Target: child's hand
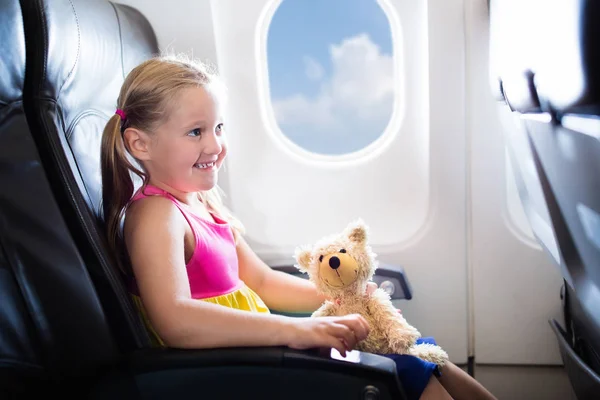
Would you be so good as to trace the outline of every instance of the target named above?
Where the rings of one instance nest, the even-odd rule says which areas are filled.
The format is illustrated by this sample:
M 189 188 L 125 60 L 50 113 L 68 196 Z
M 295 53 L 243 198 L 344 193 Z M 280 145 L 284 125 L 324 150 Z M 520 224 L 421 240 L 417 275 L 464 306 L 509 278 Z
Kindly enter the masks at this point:
M 346 355 L 346 351 L 350 351 L 355 347 L 357 343 L 365 339 L 368 335 L 370 329 L 366 320 L 358 314 L 351 314 L 346 316 L 334 317 L 300 318 L 292 318 L 291 324 L 287 325 L 289 330 L 287 343 L 290 348 L 297 349 L 304 349 L 324 347 L 335 348 L 344 358 Z

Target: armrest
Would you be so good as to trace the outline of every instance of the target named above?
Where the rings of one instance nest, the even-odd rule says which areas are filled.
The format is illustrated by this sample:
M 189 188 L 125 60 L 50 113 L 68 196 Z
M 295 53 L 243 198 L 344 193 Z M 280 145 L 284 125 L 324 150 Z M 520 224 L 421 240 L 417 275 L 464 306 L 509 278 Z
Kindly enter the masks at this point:
M 373 281 L 390 294 L 392 300 L 396 300 L 403 299 L 408 300 L 412 299 L 412 291 L 403 267 L 389 264 L 379 264 L 379 265 L 373 277 Z M 300 272 L 297 268 L 292 265 L 271 265 L 272 269 L 308 279 L 307 274 Z
M 274 399 L 319 399 L 345 398 L 368 399 L 406 399 L 396 374 L 396 365 L 391 359 L 377 355 L 353 351 L 344 359 L 332 357 L 330 351 L 317 350 L 301 351 L 278 347 L 256 348 L 227 348 L 204 350 L 148 349 L 131 354 L 124 359 L 122 364 L 97 384 L 90 398 L 95 399 L 126 398 L 131 399 L 169 399 L 192 394 L 202 398 L 234 399 L 247 398 Z

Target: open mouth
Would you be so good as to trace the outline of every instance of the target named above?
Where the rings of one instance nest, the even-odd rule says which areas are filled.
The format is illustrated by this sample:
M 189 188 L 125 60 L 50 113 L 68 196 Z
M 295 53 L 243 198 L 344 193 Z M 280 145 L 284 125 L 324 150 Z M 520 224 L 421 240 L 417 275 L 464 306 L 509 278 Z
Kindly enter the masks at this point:
M 209 169 L 213 168 L 216 164 L 215 162 L 211 162 L 209 163 L 200 163 L 194 164 L 194 168 L 203 169 Z

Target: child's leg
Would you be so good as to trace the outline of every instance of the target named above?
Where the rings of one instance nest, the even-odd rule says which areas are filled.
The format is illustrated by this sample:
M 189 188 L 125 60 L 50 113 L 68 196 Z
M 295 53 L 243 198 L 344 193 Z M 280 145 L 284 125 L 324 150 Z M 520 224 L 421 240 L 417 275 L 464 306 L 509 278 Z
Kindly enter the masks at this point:
M 435 376 L 431 376 L 431 377 L 425 389 L 419 398 L 419 400 L 454 400 L 441 384 L 439 380 Z
M 453 399 L 458 400 L 496 400 L 496 398 L 477 381 L 472 377 L 452 363 L 449 360 L 442 369 L 440 378 L 438 378 L 440 382 Z

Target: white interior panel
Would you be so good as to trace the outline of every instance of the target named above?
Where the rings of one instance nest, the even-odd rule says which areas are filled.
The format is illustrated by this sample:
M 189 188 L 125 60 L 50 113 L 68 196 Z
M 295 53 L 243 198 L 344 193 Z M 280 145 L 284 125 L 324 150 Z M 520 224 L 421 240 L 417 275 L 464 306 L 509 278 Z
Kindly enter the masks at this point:
M 269 100 L 264 94 L 266 87 L 263 27 L 259 23 L 271 2 L 264 0 L 220 0 L 212 2 L 217 53 L 220 70 L 230 89 L 229 127 L 230 157 L 226 170 L 230 205 L 246 226 L 248 241 L 264 260 L 275 263 L 291 263 L 294 248 L 299 244 L 310 243 L 326 234 L 340 231 L 352 218 L 361 217 L 372 227 L 372 243 L 382 262 L 404 265 L 415 295 L 412 301 L 398 303 L 408 319 L 426 335 L 432 335 L 448 350 L 454 362 L 465 363 L 467 358 L 467 296 L 465 251 L 464 48 L 462 1 L 437 0 L 428 2 L 395 0 L 384 3 L 398 15 L 399 27 L 393 28 L 395 57 L 402 57 L 403 69 L 397 89 L 404 101 L 396 112 L 402 112 L 401 122 L 383 144 L 362 158 L 355 154 L 341 159 L 325 159 L 303 154 L 286 144 L 272 121 Z
M 211 7 L 210 1 L 171 0 L 167 2 L 162 0 L 117 0 L 118 3 L 129 5 L 139 10 L 148 19 L 156 34 L 160 51 L 167 54 L 184 53 L 211 64 L 216 64 L 216 58 Z
M 396 101 L 394 115 L 381 139 L 358 153 L 334 157 L 310 155 L 287 140 L 274 121 L 269 95 L 265 37 L 267 24 L 280 0 L 207 0 L 195 2 L 180 0 L 168 4 L 154 0 L 121 0 L 143 11 L 155 28 L 162 51 L 189 54 L 217 65 L 229 88 L 228 128 L 229 156 L 220 177 L 229 205 L 246 226 L 248 240 L 257 253 L 268 263 L 291 263 L 294 248 L 341 229 L 353 218 L 362 217 L 372 229 L 372 243 L 382 262 L 403 265 L 414 291 L 414 299 L 396 304 L 423 335 L 433 335 L 457 363 L 465 363 L 468 355 L 475 355 L 478 363 L 560 364 L 556 343 L 546 320 L 560 317 L 560 273 L 533 239 L 510 172 L 512 167 L 523 172 L 526 181 L 536 177 L 531 165 L 507 163 L 503 136 L 510 113 L 501 119 L 494 99 L 489 94 L 487 54 L 488 26 L 485 0 L 378 0 L 389 18 L 394 42 Z M 534 203 L 541 201 L 537 188 L 528 193 Z M 519 135 L 516 130 L 505 134 Z
M 558 269 L 553 265 L 549 256 L 533 241 L 527 231 L 523 212 L 512 203 L 515 199 L 506 183 L 515 184 L 511 179 L 507 179 L 507 164 L 503 129 L 511 127 L 501 123 L 498 113 L 498 105 L 488 90 L 481 90 L 488 87 L 488 64 L 487 60 L 489 27 L 485 2 L 470 0 L 467 9 L 467 39 L 469 88 L 467 100 L 468 114 L 468 128 L 471 144 L 472 259 L 474 296 L 475 351 L 476 363 L 528 364 L 561 364 L 560 357 L 555 337 L 548 323 L 549 318 L 561 318 L 559 293 L 562 280 Z
M 372 243 L 376 245 L 400 245 L 408 241 L 423 227 L 429 208 L 429 147 L 427 60 L 427 13 L 423 2 L 394 1 L 389 8 L 399 16 L 390 21 L 394 35 L 394 56 L 404 68 L 397 71 L 396 86 L 398 102 L 387 133 L 365 151 L 340 157 L 317 157 L 294 147 L 279 130 L 274 118 L 268 91 L 266 40 L 268 23 L 280 1 L 256 0 L 241 2 L 234 0 L 213 1 L 214 20 L 220 69 L 230 89 L 230 116 L 228 134 L 232 154 L 227 165 L 231 206 L 247 226 L 247 236 L 262 253 L 278 253 L 289 256 L 297 244 L 314 241 L 325 234 L 340 230 L 352 219 L 362 217 L 373 230 Z
M 538 243 L 537 243 L 523 206 L 515 178 L 515 173 L 520 173 L 520 170 L 514 168 L 512 164 L 508 153 L 508 149 L 505 148 L 505 172 L 506 178 L 505 182 L 506 194 L 506 223 L 515 230 L 514 234 L 526 241 L 533 247 L 537 248 L 541 248 Z

